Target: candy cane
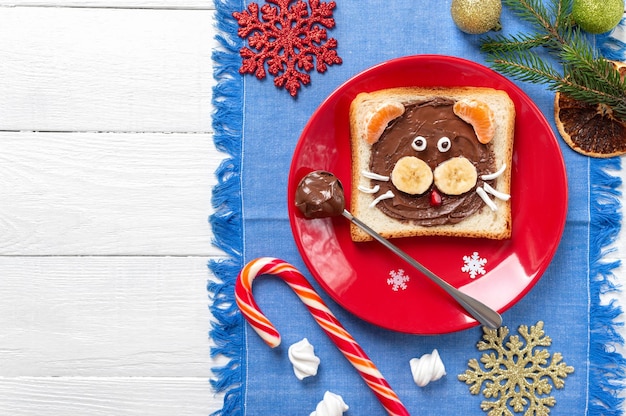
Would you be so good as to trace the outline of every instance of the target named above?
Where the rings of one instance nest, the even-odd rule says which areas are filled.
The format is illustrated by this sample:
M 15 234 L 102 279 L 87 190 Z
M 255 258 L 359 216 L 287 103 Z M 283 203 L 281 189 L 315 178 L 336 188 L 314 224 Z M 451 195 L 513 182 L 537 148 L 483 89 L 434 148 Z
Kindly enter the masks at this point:
M 248 263 L 239 274 L 235 289 L 236 302 L 243 315 L 252 327 L 269 346 L 273 348 L 279 345 L 281 341 L 280 335 L 272 323 L 263 315 L 253 297 L 252 292 L 252 283 L 257 276 L 267 274 L 279 277 L 291 287 L 306 306 L 317 322 L 358 372 L 366 383 L 374 393 L 389 415 L 395 416 L 410 415 L 396 394 L 391 388 L 380 372 L 358 344 L 339 322 L 303 275 L 293 266 L 279 259 L 266 257 L 257 259 Z

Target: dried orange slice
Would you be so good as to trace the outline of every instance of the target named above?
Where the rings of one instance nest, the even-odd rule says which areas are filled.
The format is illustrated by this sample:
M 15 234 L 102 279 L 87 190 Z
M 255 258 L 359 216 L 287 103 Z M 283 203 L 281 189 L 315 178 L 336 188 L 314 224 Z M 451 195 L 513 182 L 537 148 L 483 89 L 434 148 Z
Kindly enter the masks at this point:
M 462 99 L 455 102 L 453 109 L 454 113 L 463 120 L 472 126 L 480 143 L 486 144 L 492 140 L 495 134 L 495 117 L 491 108 L 484 102 L 478 100 L 468 99 Z
M 606 158 L 626 154 L 626 123 L 614 116 L 611 108 L 604 104 L 590 104 L 575 99 L 565 94 L 557 92 L 555 98 L 554 108 L 555 122 L 559 132 L 565 142 L 576 152 L 593 157 Z M 613 62 L 614 67 L 619 70 L 623 78 L 626 71 L 626 67 L 623 63 Z
M 565 142 L 576 152 L 593 157 L 606 158 L 626 154 L 626 124 L 613 116 L 611 108 L 603 104 L 591 104 L 576 100 L 565 94 L 557 92 L 555 99 L 555 122 L 559 132 Z
M 369 118 L 366 122 L 366 132 L 365 141 L 369 144 L 373 144 L 377 142 L 390 122 L 404 113 L 405 107 L 400 101 L 384 101 L 376 107 Z

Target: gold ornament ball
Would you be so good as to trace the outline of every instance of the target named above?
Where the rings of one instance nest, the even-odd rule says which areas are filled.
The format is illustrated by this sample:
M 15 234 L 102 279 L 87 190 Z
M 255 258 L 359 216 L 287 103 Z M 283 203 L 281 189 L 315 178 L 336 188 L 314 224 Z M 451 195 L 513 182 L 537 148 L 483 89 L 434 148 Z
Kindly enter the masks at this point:
M 453 0 L 451 6 L 451 15 L 453 20 L 459 29 L 468 34 L 480 34 L 485 33 L 491 30 L 499 30 L 501 27 L 499 21 L 502 9 L 502 5 L 501 0 Z

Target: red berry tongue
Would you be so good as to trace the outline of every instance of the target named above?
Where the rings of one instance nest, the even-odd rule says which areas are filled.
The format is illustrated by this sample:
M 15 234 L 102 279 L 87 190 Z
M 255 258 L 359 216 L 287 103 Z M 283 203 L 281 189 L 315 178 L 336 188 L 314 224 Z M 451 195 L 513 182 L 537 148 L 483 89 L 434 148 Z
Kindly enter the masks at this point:
M 431 191 L 430 198 L 430 202 L 431 206 L 436 207 L 440 206 L 442 202 L 442 198 L 441 196 L 436 189 L 434 189 Z

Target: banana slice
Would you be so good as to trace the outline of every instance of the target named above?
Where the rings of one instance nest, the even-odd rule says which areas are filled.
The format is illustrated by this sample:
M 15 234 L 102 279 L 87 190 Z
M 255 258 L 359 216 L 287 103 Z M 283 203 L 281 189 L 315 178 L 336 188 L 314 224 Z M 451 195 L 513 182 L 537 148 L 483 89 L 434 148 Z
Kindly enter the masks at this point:
M 391 175 L 391 181 L 398 190 L 413 195 L 418 195 L 427 191 L 430 187 L 433 181 L 433 174 L 427 163 L 417 157 L 411 156 L 405 156 L 397 161 Z
M 434 171 L 434 182 L 438 189 L 445 194 L 452 195 L 460 195 L 472 189 L 475 185 L 478 177 L 476 168 L 467 158 L 461 157 L 454 157 L 439 164 Z

